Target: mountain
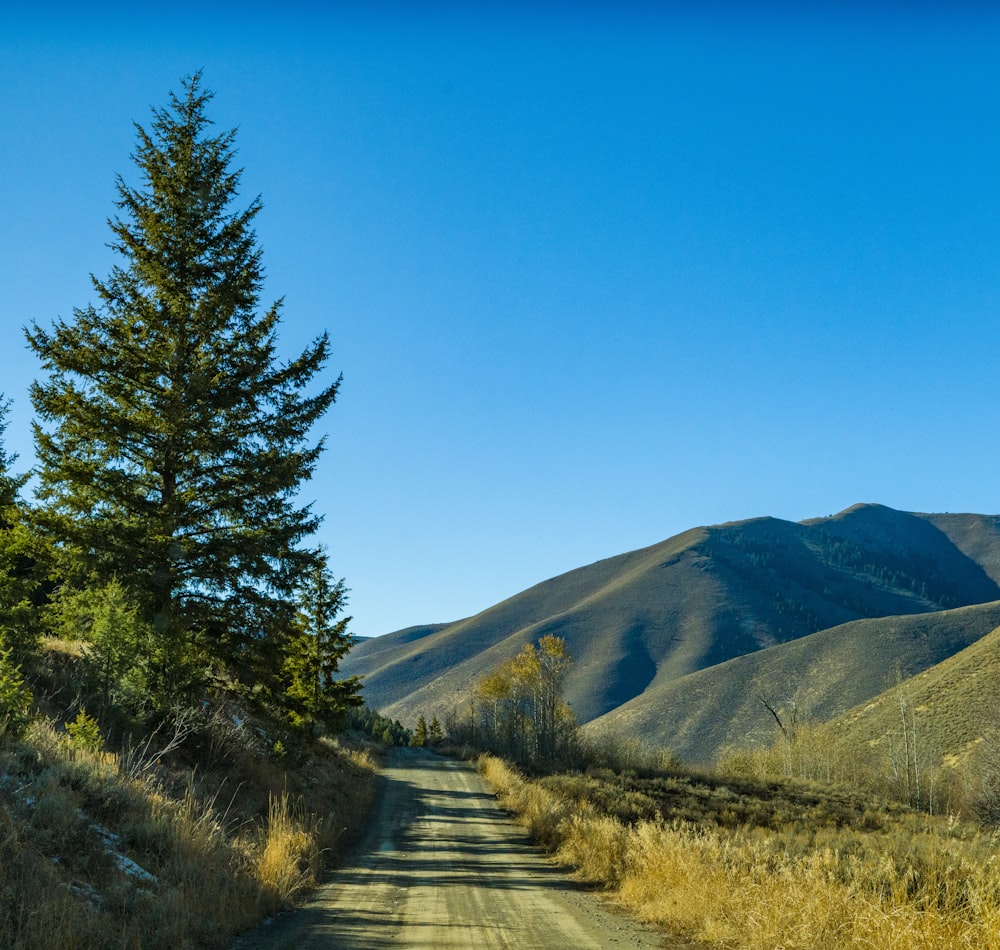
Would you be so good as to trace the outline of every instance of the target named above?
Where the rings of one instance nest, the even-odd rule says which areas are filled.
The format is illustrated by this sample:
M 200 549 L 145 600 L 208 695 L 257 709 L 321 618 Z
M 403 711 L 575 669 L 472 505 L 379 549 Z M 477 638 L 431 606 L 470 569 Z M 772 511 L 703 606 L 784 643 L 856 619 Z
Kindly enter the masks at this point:
M 661 684 L 587 724 L 584 731 L 594 734 L 608 732 L 642 736 L 647 742 L 666 747 L 686 762 L 709 762 L 728 747 L 768 744 L 775 738 L 777 726 L 764 702 L 788 717 L 794 704 L 797 720 L 826 722 L 883 694 L 898 681 L 922 674 L 1000 629 L 1000 602 L 985 604 L 923 614 L 859 620 L 825 630 L 789 643 L 769 648 Z M 883 725 L 880 718 L 871 728 Z
M 465 620 L 406 629 L 358 644 L 340 665 L 343 674 L 364 674 L 366 702 L 388 715 L 411 721 L 419 714 L 445 716 L 464 705 L 475 679 L 544 634 L 563 636 L 576 662 L 567 685 L 567 697 L 582 724 L 605 717 L 599 725 L 627 727 L 660 742 L 667 730 L 656 725 L 673 704 L 685 703 L 679 682 L 769 649 L 781 651 L 822 631 L 834 642 L 840 637 L 857 654 L 880 627 L 850 629 L 855 622 L 892 617 L 910 617 L 1000 601 L 1000 516 L 908 513 L 866 503 L 832 516 L 795 523 L 768 517 L 693 529 L 652 546 L 598 562 L 545 581 Z M 709 728 L 706 713 L 700 725 L 690 721 L 691 748 L 704 758 L 728 732 L 720 726 Z M 943 658 L 932 648 L 921 661 L 906 654 L 920 639 L 886 634 L 886 642 L 905 654 L 893 660 L 908 668 Z M 960 649 L 967 644 L 961 632 L 922 634 Z M 808 670 L 809 647 L 776 664 Z M 695 679 L 695 684 L 719 698 L 730 688 Z M 832 647 L 817 648 L 817 656 L 838 654 Z M 951 618 L 940 629 L 949 631 L 962 620 Z M 725 670 L 718 681 L 732 683 Z
M 920 762 L 933 766 L 940 764 L 955 765 L 985 738 L 991 743 L 994 755 L 1000 751 L 1000 630 L 1000 624 L 994 630 L 945 660 L 906 679 L 897 687 L 870 698 L 841 713 L 823 726 L 821 735 L 844 750 L 876 749 L 889 738 L 898 737 L 901 727 L 900 698 L 909 711 L 911 726 L 917 733 Z

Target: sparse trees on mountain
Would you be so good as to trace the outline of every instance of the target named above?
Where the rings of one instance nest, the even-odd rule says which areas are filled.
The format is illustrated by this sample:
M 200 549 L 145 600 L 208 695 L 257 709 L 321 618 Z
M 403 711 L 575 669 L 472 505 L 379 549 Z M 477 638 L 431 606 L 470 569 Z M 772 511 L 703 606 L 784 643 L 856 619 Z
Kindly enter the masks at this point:
M 48 375 L 32 386 L 39 476 L 37 526 L 57 547 L 61 577 L 75 588 L 100 587 L 118 578 L 153 631 L 147 661 L 151 692 L 163 702 L 199 687 L 209 669 L 274 692 L 290 642 L 297 648 L 299 593 L 322 563 L 320 552 L 306 543 L 321 520 L 296 494 L 314 470 L 324 440 L 309 442 L 309 432 L 335 400 L 340 379 L 317 384 L 330 354 L 326 333 L 286 363 L 276 353 L 281 301 L 261 310 L 262 258 L 252 226 L 261 201 L 235 210 L 241 171 L 232 167 L 234 132 L 213 133 L 206 109 L 211 97 L 196 74 L 146 128 L 137 125 L 137 187 L 118 179 L 118 215 L 109 222 L 119 262 L 106 279 L 92 279 L 100 303 L 79 309 L 47 330 L 33 323 L 25 335 Z

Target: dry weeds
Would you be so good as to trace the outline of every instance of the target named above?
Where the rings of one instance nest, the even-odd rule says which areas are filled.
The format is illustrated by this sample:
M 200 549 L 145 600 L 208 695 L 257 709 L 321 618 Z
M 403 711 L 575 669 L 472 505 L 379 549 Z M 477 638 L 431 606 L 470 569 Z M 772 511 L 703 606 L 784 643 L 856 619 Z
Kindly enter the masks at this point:
M 334 860 L 339 843 L 361 825 L 373 795 L 373 763 L 367 753 L 354 754 L 327 741 L 291 770 L 250 748 L 235 749 L 217 769 L 149 768 L 133 776 L 116 753 L 75 745 L 47 720 L 34 723 L 23 741 L 0 744 L 0 947 L 16 950 L 79 950 L 219 947 L 228 945 L 233 935 L 295 900 L 316 881 L 324 858 Z
M 504 763 L 487 756 L 481 766 L 503 804 L 531 829 L 542 829 L 541 841 L 587 879 L 603 884 L 628 909 L 685 937 L 712 945 L 745 950 L 825 950 L 969 948 L 1000 950 L 1000 877 L 997 873 L 997 839 L 974 825 L 897 810 L 869 816 L 868 821 L 819 824 L 788 822 L 777 827 L 685 821 L 667 814 L 630 823 L 601 813 L 591 799 L 570 798 L 566 791 L 524 778 Z M 720 815 L 726 807 L 720 802 L 713 812 Z

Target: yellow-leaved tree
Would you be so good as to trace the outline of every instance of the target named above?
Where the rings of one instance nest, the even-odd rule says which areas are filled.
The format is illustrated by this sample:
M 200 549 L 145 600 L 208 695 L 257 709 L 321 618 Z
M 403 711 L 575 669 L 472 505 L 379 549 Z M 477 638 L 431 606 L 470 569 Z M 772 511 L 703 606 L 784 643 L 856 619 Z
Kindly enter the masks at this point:
M 518 654 L 480 678 L 473 691 L 474 730 L 478 745 L 530 767 L 550 767 L 569 758 L 576 746 L 577 722 L 564 697 L 565 682 L 573 661 L 562 638 L 546 634 L 535 644 L 527 643 Z

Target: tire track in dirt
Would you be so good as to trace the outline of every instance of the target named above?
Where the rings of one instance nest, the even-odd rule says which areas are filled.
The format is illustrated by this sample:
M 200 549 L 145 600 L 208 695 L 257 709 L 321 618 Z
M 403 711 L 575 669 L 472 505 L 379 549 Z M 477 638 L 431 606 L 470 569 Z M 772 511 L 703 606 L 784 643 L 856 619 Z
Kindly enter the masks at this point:
M 551 950 L 617 950 L 664 947 L 664 935 L 611 910 L 531 845 L 524 832 L 509 820 L 471 764 L 446 759 L 420 749 L 395 749 L 388 754 L 372 826 L 351 857 L 301 910 L 284 915 L 237 940 L 232 950 L 382 950 L 386 948 Z

